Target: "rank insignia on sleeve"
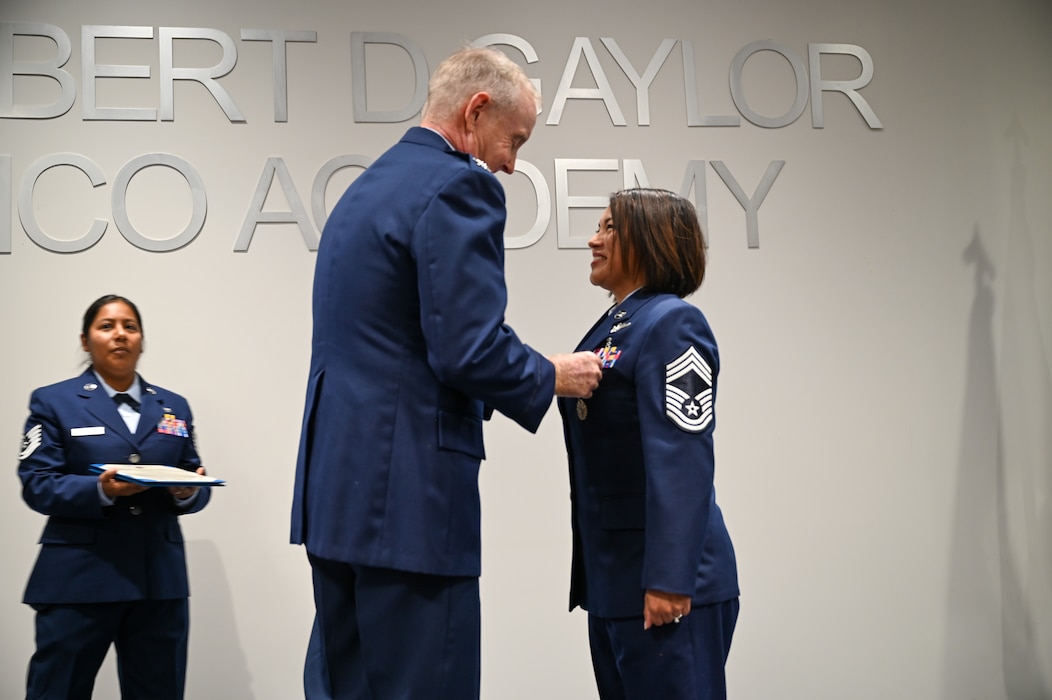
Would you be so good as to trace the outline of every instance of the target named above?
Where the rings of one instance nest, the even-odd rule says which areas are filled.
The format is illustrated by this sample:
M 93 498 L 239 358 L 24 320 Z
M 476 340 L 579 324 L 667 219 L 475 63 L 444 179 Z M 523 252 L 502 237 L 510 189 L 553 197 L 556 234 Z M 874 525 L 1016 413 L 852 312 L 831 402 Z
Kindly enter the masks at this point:
M 692 345 L 679 357 L 666 365 L 665 397 L 666 415 L 676 425 L 684 431 L 697 433 L 703 431 L 711 422 L 713 415 L 712 370 Z
M 22 441 L 19 456 L 20 461 L 28 457 L 39 447 L 42 442 L 42 425 L 38 424 L 28 430 L 25 434 Z

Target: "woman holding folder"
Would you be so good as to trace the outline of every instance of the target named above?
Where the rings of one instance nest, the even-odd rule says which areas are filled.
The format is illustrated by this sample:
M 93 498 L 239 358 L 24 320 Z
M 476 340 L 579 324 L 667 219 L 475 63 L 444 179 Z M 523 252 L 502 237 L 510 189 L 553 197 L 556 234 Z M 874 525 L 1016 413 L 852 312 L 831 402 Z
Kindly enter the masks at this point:
M 26 700 L 42 698 L 90 699 L 97 673 L 111 644 L 115 645 L 122 697 L 155 700 L 180 700 L 184 693 L 188 632 L 188 585 L 183 540 L 177 516 L 201 510 L 209 501 L 210 489 L 189 486 L 149 487 L 118 479 L 115 467 L 93 474 L 92 464 L 163 464 L 203 473 L 194 443 L 192 414 L 184 397 L 145 381 L 135 370 L 143 348 L 143 330 L 138 308 L 126 298 L 110 294 L 95 301 L 85 312 L 80 340 L 91 364 L 80 376 L 33 391 L 18 466 L 25 503 L 48 518 L 40 541 L 41 549 L 23 598 L 36 612 L 36 648 L 29 665 Z

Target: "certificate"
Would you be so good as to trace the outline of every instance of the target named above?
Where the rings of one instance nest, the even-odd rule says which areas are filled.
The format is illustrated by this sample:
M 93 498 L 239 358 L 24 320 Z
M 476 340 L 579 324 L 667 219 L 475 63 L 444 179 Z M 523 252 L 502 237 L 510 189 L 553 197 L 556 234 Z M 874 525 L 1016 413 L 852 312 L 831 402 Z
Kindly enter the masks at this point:
M 146 486 L 173 486 L 177 487 L 198 486 L 221 486 L 226 483 L 222 480 L 207 476 L 200 475 L 195 472 L 172 466 L 143 464 L 136 465 L 128 464 L 92 464 L 90 468 L 92 472 L 100 474 L 110 469 L 117 469 L 116 479 Z

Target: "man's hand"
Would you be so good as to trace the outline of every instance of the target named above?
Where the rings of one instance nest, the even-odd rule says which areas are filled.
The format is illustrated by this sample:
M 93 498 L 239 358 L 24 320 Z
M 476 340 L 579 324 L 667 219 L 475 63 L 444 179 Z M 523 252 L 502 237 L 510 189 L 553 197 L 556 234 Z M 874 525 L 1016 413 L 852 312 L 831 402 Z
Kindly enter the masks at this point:
M 560 354 L 547 357 L 555 366 L 556 373 L 555 390 L 556 396 L 572 398 L 590 398 L 593 391 L 597 388 L 602 377 L 602 367 L 601 360 L 593 352 L 582 351 L 571 354 Z

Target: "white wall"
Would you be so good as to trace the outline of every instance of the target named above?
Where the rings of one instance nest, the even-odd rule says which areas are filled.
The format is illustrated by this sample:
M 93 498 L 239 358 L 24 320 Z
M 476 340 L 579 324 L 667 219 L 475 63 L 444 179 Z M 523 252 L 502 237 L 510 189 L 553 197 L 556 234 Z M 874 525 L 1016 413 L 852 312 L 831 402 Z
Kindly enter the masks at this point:
M 205 511 L 184 520 L 193 590 L 189 697 L 274 700 L 296 697 L 313 606 L 304 552 L 286 543 L 291 484 L 309 353 L 309 295 L 314 258 L 294 224 L 261 224 L 247 253 L 232 251 L 267 157 L 281 156 L 306 206 L 315 174 L 329 158 L 345 154 L 378 155 L 411 124 L 355 124 L 351 110 L 350 32 L 396 32 L 418 44 L 431 67 L 464 42 L 495 32 L 522 36 L 539 54 L 527 72 L 542 81 L 546 107 L 522 156 L 541 171 L 554 201 L 556 159 L 641 159 L 652 184 L 679 190 L 688 160 L 723 161 L 750 195 L 772 161 L 786 162 L 758 213 L 759 248 L 747 247 L 744 211 L 711 166 L 706 167 L 711 265 L 706 285 L 693 299 L 710 317 L 722 350 L 717 489 L 739 555 L 743 609 L 728 669 L 735 699 L 1027 699 L 1052 697 L 1052 200 L 1052 5 L 1033 1 L 821 2 L 744 0 L 490 4 L 402 3 L 5 0 L 0 21 L 54 24 L 70 36 L 77 100 L 70 112 L 51 119 L 0 119 L 0 215 L 0 251 L 0 322 L 0 427 L 9 437 L 11 478 L 0 492 L 0 698 L 19 697 L 32 644 L 32 611 L 19 603 L 44 519 L 22 504 L 13 472 L 30 390 L 80 372 L 79 317 L 100 293 L 123 293 L 140 304 L 147 336 L 142 374 L 191 398 L 206 466 L 230 482 Z M 483 696 L 503 700 L 594 697 L 582 613 L 565 613 L 569 556 L 568 491 L 558 418 L 553 409 L 536 437 L 497 417 L 489 427 L 484 465 Z M 843 94 L 824 95 L 825 128 L 812 128 L 812 104 L 787 127 L 688 127 L 680 41 L 649 88 L 650 126 L 637 124 L 636 92 L 600 39 L 612 36 L 641 74 L 663 38 L 694 41 L 701 115 L 737 115 L 727 78 L 735 53 L 756 40 L 773 40 L 804 60 L 811 42 L 862 46 L 873 59 L 874 78 L 861 92 L 884 126 L 874 131 Z M 96 106 L 160 108 L 159 27 L 212 27 L 235 39 L 238 66 L 221 80 L 247 119 L 233 125 L 200 84 L 176 84 L 174 121 L 86 121 L 82 118 L 81 25 L 152 26 L 153 39 L 98 40 L 97 64 L 151 65 L 150 79 L 98 79 Z M 508 253 L 509 321 L 529 343 L 546 352 L 570 350 L 607 302 L 587 281 L 587 252 L 557 246 L 556 208 L 540 242 Z M 172 253 L 148 253 L 126 242 L 114 224 L 109 201 L 117 174 L 130 159 L 149 153 L 174 153 L 200 172 L 209 205 L 203 229 L 192 243 Z M 50 169 L 36 184 L 34 212 L 44 230 L 56 239 L 76 239 L 98 218 L 110 222 L 102 241 L 84 252 L 56 254 L 34 244 L 22 228 L 17 202 L 24 175 L 38 158 L 54 153 L 81 153 L 99 166 L 107 183 L 93 190 L 73 168 Z M 175 171 L 151 167 L 129 186 L 128 213 L 137 229 L 159 240 L 175 236 L 191 217 L 190 195 Z M 617 128 L 600 102 L 569 99 L 559 125 L 545 125 L 576 36 L 589 39 L 628 124 Z M 750 58 L 742 74 L 748 105 L 765 116 L 785 114 L 796 95 L 789 63 L 765 51 Z M 246 27 L 317 31 L 317 42 L 288 46 L 288 122 L 274 123 L 270 44 L 239 40 Z M 410 62 L 398 48 L 378 46 L 369 58 L 370 107 L 397 109 L 413 91 Z M 504 178 L 510 201 L 509 235 L 527 232 L 538 207 L 525 177 Z M 622 171 L 570 174 L 571 196 L 603 195 L 622 186 Z M 175 46 L 175 65 L 206 67 L 219 61 L 218 45 L 184 40 Z M 54 102 L 58 84 L 40 77 L 14 80 L 15 104 Z M 56 49 L 44 39 L 15 40 L 16 61 L 47 61 Z M 851 80 L 860 74 L 854 58 L 823 58 L 827 79 Z M 570 234 L 588 236 L 599 211 L 575 210 Z M 112 667 L 99 678 L 97 698 L 117 697 Z M 344 170 L 329 184 L 329 207 L 353 175 Z M 289 209 L 276 184 L 266 208 Z M 596 86 L 582 62 L 574 87 Z

